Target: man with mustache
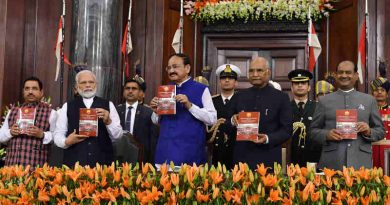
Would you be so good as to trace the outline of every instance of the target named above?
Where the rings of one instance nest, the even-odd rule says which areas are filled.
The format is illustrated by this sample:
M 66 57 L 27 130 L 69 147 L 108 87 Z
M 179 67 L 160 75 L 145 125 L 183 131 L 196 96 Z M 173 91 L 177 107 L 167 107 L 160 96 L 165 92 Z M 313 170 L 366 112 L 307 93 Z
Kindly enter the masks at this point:
M 281 152 L 283 143 L 291 137 L 292 129 L 292 111 L 288 95 L 276 89 L 268 83 L 271 75 L 270 66 L 268 60 L 262 57 L 256 57 L 251 61 L 249 69 L 249 81 L 253 86 L 244 90 L 240 90 L 237 94 L 237 100 L 233 110 L 235 114 L 232 118 L 232 123 L 237 126 L 237 119 L 238 113 L 242 111 L 249 112 L 260 112 L 260 118 L 258 139 L 254 141 L 237 141 L 234 147 L 233 163 L 244 162 L 248 163 L 251 169 L 256 169 L 256 164 L 263 163 L 268 167 L 273 167 L 274 162 L 281 163 L 282 159 Z
M 213 125 L 216 121 L 216 113 L 209 90 L 206 86 L 200 83 L 196 82 L 189 76 L 191 68 L 189 56 L 183 54 L 174 54 L 169 59 L 166 71 L 170 80 L 176 87 L 176 115 L 166 115 L 158 116 L 156 113 L 158 102 L 158 98 L 154 97 L 151 102 L 150 105 L 154 112 L 152 116 L 154 123 L 160 123 L 160 133 L 156 149 L 155 160 L 156 165 L 173 161 L 177 166 L 183 163 L 192 164 L 202 164 L 206 162 L 206 129 L 205 125 Z
M 141 157 L 143 162 L 153 163 L 155 149 L 157 137 L 157 127 L 152 123 L 151 116 L 153 112 L 149 107 L 142 105 L 139 99 L 140 93 L 144 91 L 142 91 L 142 82 L 137 80 L 136 78 L 126 80 L 123 90 L 123 97 L 125 98 L 126 102 L 117 106 L 117 110 L 119 114 L 122 128 L 134 136 L 138 143 L 140 143 L 143 149 L 143 152 Z M 121 139 L 114 143 L 115 149 L 116 159 L 120 162 L 137 162 L 138 160 L 134 155 L 128 151 L 131 145 L 127 138 L 129 136 L 124 135 Z
M 73 100 L 63 105 L 59 114 L 56 126 L 54 141 L 58 147 L 64 148 L 64 164 L 72 168 L 77 161 L 82 165 L 89 165 L 93 167 L 98 163 L 101 164 L 111 164 L 113 161 L 113 150 L 112 141 L 121 137 L 123 132 L 118 114 L 113 103 L 109 101 L 96 96 L 97 82 L 95 74 L 88 70 L 83 70 L 78 73 L 75 78 L 77 89 L 79 95 Z M 80 108 L 96 108 L 98 119 L 98 132 L 96 137 L 88 137 L 83 135 L 79 135 L 79 130 Z
M 322 151 L 318 167 L 323 168 L 325 167 L 340 170 L 345 166 L 358 169 L 362 166 L 368 168 L 372 168 L 372 154 L 371 143 L 383 139 L 385 132 L 375 99 L 371 96 L 367 94 L 359 92 L 354 89 L 355 84 L 358 79 L 358 72 L 353 62 L 349 61 L 343 61 L 338 65 L 336 73 L 336 81 L 339 89 L 335 92 L 326 95 L 320 98 L 315 111 L 311 125 L 311 139 L 322 145 Z M 345 139 L 336 128 L 336 110 L 343 110 L 346 109 L 352 109 L 357 110 L 357 115 L 358 119 L 356 125 L 357 139 Z
M 23 84 L 23 93 L 24 103 L 19 106 L 12 107 L 6 117 L 3 125 L 0 131 L 0 143 L 7 143 L 5 163 L 6 166 L 17 165 L 21 165 L 25 166 L 29 165 L 33 167 L 41 166 L 48 161 L 49 150 L 53 137 L 57 115 L 50 105 L 44 102 L 40 102 L 43 96 L 43 85 L 39 78 L 31 77 L 25 80 Z M 21 111 L 25 108 L 30 108 L 34 109 L 35 115 L 33 123 L 35 125 L 30 125 L 25 134 L 19 124 L 22 115 Z
M 312 142 L 309 137 L 310 129 L 310 125 L 316 106 L 316 102 L 309 99 L 309 93 L 311 89 L 310 85 L 310 81 L 313 77 L 312 73 L 307 70 L 301 69 L 296 69 L 289 72 L 288 77 L 291 82 L 291 91 L 293 98 L 291 101 L 291 105 L 293 112 L 293 132 L 291 144 L 291 162 L 294 164 L 298 164 L 301 166 L 307 166 L 307 162 L 317 163 L 319 159 L 321 152 L 321 147 Z

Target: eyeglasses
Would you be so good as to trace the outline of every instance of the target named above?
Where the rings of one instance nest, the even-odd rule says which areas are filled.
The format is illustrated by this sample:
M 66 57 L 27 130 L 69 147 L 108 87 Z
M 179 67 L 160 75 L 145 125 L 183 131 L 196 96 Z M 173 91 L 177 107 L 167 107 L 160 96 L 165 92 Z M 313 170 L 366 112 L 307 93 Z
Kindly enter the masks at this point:
M 185 67 L 184 66 L 183 64 L 178 64 L 180 65 L 173 64 L 172 66 L 168 66 L 164 69 L 167 71 L 172 70 L 170 69 L 176 70 L 181 67 Z

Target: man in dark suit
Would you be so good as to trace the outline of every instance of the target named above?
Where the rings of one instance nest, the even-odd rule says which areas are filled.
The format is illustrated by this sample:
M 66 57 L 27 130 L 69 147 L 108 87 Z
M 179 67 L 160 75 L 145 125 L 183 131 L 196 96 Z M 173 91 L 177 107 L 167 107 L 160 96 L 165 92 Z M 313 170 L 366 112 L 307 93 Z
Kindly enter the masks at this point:
M 217 112 L 218 121 L 222 123 L 219 127 L 217 132 L 216 132 L 215 136 L 211 136 L 211 138 L 213 145 L 212 161 L 214 165 L 217 165 L 219 161 L 221 164 L 225 164 L 228 169 L 233 168 L 233 147 L 235 140 L 236 133 L 234 129 L 229 122 L 234 113 L 232 112 L 234 111 L 232 106 L 236 102 L 235 88 L 237 85 L 237 78 L 241 74 L 240 70 L 237 66 L 230 64 L 225 64 L 218 67 L 216 71 L 216 75 L 220 78 L 219 82 L 221 90 L 221 94 L 216 95 L 212 98 L 214 106 Z
M 234 148 L 234 155 L 233 159 L 234 163 L 243 162 L 248 163 L 251 169 L 255 169 L 257 164 L 262 163 L 269 167 L 273 167 L 274 162 L 281 163 L 281 145 L 291 137 L 292 129 L 292 111 L 288 95 L 276 89 L 269 85 L 269 81 L 271 73 L 269 62 L 265 58 L 257 57 L 251 61 L 249 71 L 249 80 L 253 87 L 242 90 L 237 94 L 237 102 L 234 108 L 234 112 L 237 113 L 242 111 L 251 112 L 260 112 L 260 118 L 258 139 L 254 141 L 236 141 Z M 237 114 L 232 117 L 232 123 L 237 125 Z
M 150 108 L 143 105 L 139 103 L 139 93 L 142 92 L 141 89 L 142 82 L 140 82 L 135 79 L 130 79 L 126 81 L 123 91 L 123 96 L 126 100 L 126 102 L 117 106 L 118 113 L 120 118 L 121 125 L 123 129 L 132 134 L 137 141 L 142 147 L 143 151 L 142 161 L 147 162 L 153 163 L 153 159 L 156 141 L 157 129 L 151 120 L 151 116 L 153 112 Z M 122 162 L 131 162 L 133 157 L 126 155 L 130 154 L 126 148 L 127 147 L 123 148 L 123 146 L 130 146 L 129 142 L 127 142 L 126 135 L 119 141 L 115 143 L 116 155 L 116 159 Z
M 291 82 L 291 89 L 293 97 L 293 100 L 291 100 L 291 105 L 293 112 L 293 132 L 291 144 L 291 162 L 295 164 L 299 164 L 301 166 L 306 166 L 307 162 L 311 162 L 318 163 L 321 153 L 321 146 L 314 143 L 309 137 L 310 129 L 310 125 L 316 106 L 316 102 L 308 99 L 308 95 L 310 91 L 310 81 L 313 76 L 309 71 L 301 69 L 297 69 L 292 71 L 287 75 Z

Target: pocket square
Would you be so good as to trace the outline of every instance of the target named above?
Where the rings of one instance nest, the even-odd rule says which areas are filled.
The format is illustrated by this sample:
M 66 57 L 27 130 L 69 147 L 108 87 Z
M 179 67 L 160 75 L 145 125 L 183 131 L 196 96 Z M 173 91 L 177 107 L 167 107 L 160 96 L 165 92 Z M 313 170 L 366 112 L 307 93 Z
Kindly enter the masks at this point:
M 364 105 L 360 104 L 358 107 L 359 110 L 365 110 L 365 109 Z

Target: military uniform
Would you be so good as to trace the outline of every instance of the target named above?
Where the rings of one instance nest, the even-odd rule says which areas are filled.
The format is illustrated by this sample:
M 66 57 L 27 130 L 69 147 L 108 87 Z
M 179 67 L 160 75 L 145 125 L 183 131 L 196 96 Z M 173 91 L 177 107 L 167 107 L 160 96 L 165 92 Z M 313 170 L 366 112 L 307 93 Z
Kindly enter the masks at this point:
M 221 95 L 217 95 L 213 97 L 213 103 L 215 108 L 217 112 L 217 119 L 223 118 L 227 120 L 227 121 L 219 126 L 217 133 L 213 142 L 212 161 L 215 166 L 219 162 L 226 165 L 227 168 L 232 168 L 233 152 L 233 148 L 235 140 L 236 134 L 235 130 L 229 121 L 233 115 L 233 109 L 232 105 L 234 105 L 236 101 L 236 95 L 234 94 L 227 103 L 224 102 Z
M 309 99 L 306 103 L 304 107 L 303 112 L 300 111 L 298 106 L 294 100 L 292 100 L 291 104 L 293 111 L 293 133 L 291 147 L 291 159 L 292 163 L 297 164 L 301 166 L 306 166 L 306 162 L 318 162 L 321 154 L 321 146 L 316 144 L 310 140 L 309 136 L 310 134 L 310 126 L 317 102 L 310 100 Z
M 210 140 L 212 144 L 212 164 L 217 165 L 219 161 L 220 163 L 225 165 L 229 169 L 233 167 L 233 147 L 235 143 L 236 136 L 236 132 L 235 128 L 231 125 L 230 120 L 234 113 L 233 107 L 236 103 L 237 99 L 237 95 L 233 92 L 232 96 L 225 96 L 219 95 L 213 96 L 213 103 L 216 110 L 218 119 L 225 119 L 225 122 L 219 125 L 218 129 L 214 137 L 212 135 Z M 241 73 L 240 69 L 236 66 L 231 64 L 225 64 L 218 67 L 216 71 L 216 77 L 217 75 L 221 81 L 222 79 L 236 81 L 238 77 Z M 233 90 L 229 90 L 234 92 L 234 87 Z M 211 136 L 214 132 L 210 133 Z
M 310 126 L 317 102 L 307 99 L 305 101 L 297 102 L 299 101 L 294 99 L 291 101 L 291 105 L 293 113 L 293 134 L 291 144 L 291 159 L 292 163 L 297 164 L 301 166 L 306 166 L 307 162 L 318 162 L 321 154 L 321 146 L 314 143 L 314 141 L 310 140 Z M 301 82 L 304 83 L 309 82 L 312 77 L 312 75 L 308 70 L 297 69 L 290 72 L 288 76 L 292 83 L 297 83 Z

